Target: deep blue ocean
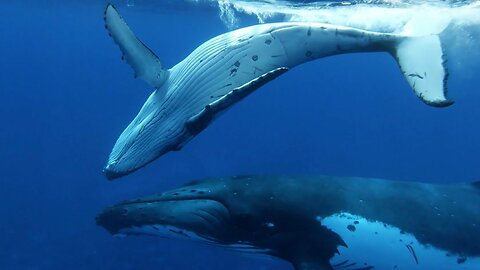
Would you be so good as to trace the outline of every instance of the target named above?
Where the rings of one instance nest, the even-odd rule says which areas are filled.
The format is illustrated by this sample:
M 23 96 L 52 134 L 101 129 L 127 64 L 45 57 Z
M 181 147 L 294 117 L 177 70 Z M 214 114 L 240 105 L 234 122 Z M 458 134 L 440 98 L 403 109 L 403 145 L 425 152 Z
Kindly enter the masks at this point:
M 242 174 L 343 175 L 442 183 L 467 182 L 480 179 L 480 100 L 479 53 L 468 46 L 447 49 L 450 67 L 449 94 L 457 103 L 447 108 L 428 107 L 415 97 L 390 55 L 379 53 L 342 55 L 323 59 L 299 66 L 260 89 L 228 111 L 180 151 L 167 154 L 141 170 L 119 180 L 107 181 L 101 171 L 119 134 L 133 118 L 152 90 L 142 81 L 133 79 L 132 69 L 120 59 L 121 53 L 105 31 L 103 20 L 104 1 L 58 1 L 2 1 L 0 12 L 0 269 L 291 269 L 288 263 L 269 258 L 258 258 L 196 243 L 150 237 L 115 238 L 94 223 L 96 214 L 107 206 L 123 200 L 169 189 L 196 178 Z M 125 1 L 116 1 L 116 6 L 138 37 L 158 55 L 165 67 L 172 67 L 203 42 L 230 29 L 219 17 L 219 11 L 215 4 L 138 1 L 129 7 Z M 257 17 L 238 13 L 237 27 L 257 24 Z

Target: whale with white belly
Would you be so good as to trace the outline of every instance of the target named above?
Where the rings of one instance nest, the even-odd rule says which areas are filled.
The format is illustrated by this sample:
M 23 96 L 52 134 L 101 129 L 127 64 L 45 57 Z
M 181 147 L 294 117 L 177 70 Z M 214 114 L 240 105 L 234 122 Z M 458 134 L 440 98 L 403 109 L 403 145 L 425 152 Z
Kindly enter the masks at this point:
M 105 23 L 110 35 L 119 46 L 123 54 L 123 58 L 132 66 L 136 77 L 143 80 L 153 87 L 154 91 L 145 103 L 138 114 L 119 137 L 110 155 L 104 172 L 110 180 L 130 173 L 144 166 L 169 151 L 181 149 L 187 142 L 204 129 L 222 112 L 266 83 L 276 78 L 295 66 L 316 59 L 339 54 L 361 52 L 386 52 L 391 54 L 397 61 L 403 74 L 418 97 L 427 104 L 439 107 L 447 106 L 454 103 L 447 98 L 446 83 L 448 75 L 445 65 L 445 58 L 438 35 L 447 25 L 438 23 L 426 31 L 423 25 L 421 33 L 415 33 L 414 27 L 407 25 L 404 34 L 379 33 L 335 25 L 297 22 L 262 24 L 236 30 L 213 38 L 201 45 L 182 61 L 170 69 L 165 69 L 156 55 L 135 36 L 112 5 L 108 5 L 105 11 Z
M 115 235 L 132 235 L 145 234 L 196 240 L 245 252 L 265 254 L 288 261 L 298 270 L 480 270 L 480 182 L 443 185 L 439 185 L 416 182 L 404 182 L 369 178 L 316 176 L 310 177 L 238 176 L 198 180 L 173 190 L 120 203 L 106 209 L 97 216 L 97 223 Z

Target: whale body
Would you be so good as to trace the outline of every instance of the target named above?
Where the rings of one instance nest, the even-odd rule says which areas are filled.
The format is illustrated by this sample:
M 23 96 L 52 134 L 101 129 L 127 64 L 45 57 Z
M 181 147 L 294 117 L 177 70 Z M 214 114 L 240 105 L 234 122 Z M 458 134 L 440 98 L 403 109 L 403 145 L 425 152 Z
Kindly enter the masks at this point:
M 480 182 L 464 184 L 440 185 L 412 182 L 404 182 L 367 178 L 345 177 L 305 177 L 241 176 L 237 177 L 214 178 L 196 181 L 174 190 L 124 202 L 108 208 L 97 216 L 97 223 L 115 235 L 136 235 L 143 234 L 199 240 L 245 252 L 267 254 L 290 262 L 296 270 L 369 269 L 383 270 L 388 269 L 411 270 L 420 269 L 451 270 L 462 269 L 469 270 L 480 269 Z
M 374 32 L 336 25 L 297 22 L 262 24 L 240 29 L 217 36 L 202 44 L 181 62 L 169 69 L 163 68 L 158 57 L 136 37 L 112 5 L 108 5 L 105 11 L 105 24 L 109 34 L 119 46 L 123 54 L 122 58 L 133 67 L 136 78 L 141 78 L 155 89 L 137 115 L 116 141 L 104 170 L 105 175 L 111 180 L 128 174 L 144 166 L 167 152 L 181 149 L 186 143 L 205 128 L 224 111 L 266 83 L 276 78 L 295 66 L 312 60 L 339 54 L 362 52 L 386 52 L 392 55 L 399 65 L 400 69 L 417 96 L 426 103 L 433 106 L 444 107 L 454 103 L 447 96 L 446 84 L 448 75 L 445 65 L 446 60 L 438 34 L 447 26 L 435 24 L 429 32 L 396 34 Z

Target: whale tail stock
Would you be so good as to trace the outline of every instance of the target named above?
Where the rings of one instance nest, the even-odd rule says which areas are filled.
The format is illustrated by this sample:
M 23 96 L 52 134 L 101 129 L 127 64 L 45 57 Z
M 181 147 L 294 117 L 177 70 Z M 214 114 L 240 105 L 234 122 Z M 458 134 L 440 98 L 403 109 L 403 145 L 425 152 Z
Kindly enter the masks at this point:
M 427 16 L 422 18 L 412 18 L 405 26 L 403 31 L 399 36 L 399 42 L 396 42 L 394 48 L 389 48 L 390 52 L 396 60 L 407 81 L 416 94 L 424 103 L 436 107 L 445 107 L 454 103 L 447 96 L 447 82 L 448 78 L 447 61 L 439 35 L 449 25 L 450 21 L 444 18 Z M 160 88 L 169 76 L 169 71 L 163 68 L 159 59 L 146 45 L 137 38 L 112 5 L 108 4 L 104 13 L 105 26 L 110 35 L 119 46 L 122 52 L 122 56 L 133 69 L 136 77 L 140 78 L 156 89 Z
M 447 59 L 443 49 L 441 40 L 439 35 L 449 24 L 449 20 L 437 19 L 429 20 L 422 18 L 414 18 L 406 24 L 401 34 L 402 38 L 391 53 L 396 59 L 399 66 L 407 81 L 418 97 L 427 104 L 436 107 L 445 107 L 455 103 L 447 97 L 447 82 L 448 78 Z

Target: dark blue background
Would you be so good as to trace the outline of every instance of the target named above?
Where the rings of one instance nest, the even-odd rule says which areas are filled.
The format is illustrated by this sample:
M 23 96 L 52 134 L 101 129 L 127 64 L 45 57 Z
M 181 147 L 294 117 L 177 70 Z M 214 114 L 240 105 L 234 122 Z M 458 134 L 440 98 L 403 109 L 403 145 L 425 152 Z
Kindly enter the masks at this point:
M 120 52 L 103 29 L 103 4 L 60 3 L 52 1 L 42 5 L 26 2 L 2 4 L 0 16 L 0 269 L 251 269 L 289 269 L 286 263 L 269 259 L 263 260 L 202 245 L 150 237 L 113 238 L 94 223 L 94 216 L 103 208 L 118 201 L 175 187 L 193 178 L 250 173 L 275 174 L 319 174 L 365 176 L 446 183 L 470 181 L 480 176 L 478 157 L 480 142 L 480 102 L 479 81 L 471 70 L 452 70 L 450 85 L 451 95 L 458 101 L 453 107 L 442 109 L 427 107 L 415 97 L 390 56 L 386 54 L 363 54 L 332 57 L 300 66 L 262 88 L 233 108 L 178 153 L 170 153 L 143 169 L 118 181 L 108 182 L 100 172 L 117 137 L 135 115 L 151 91 L 142 81 L 134 80 L 129 66 L 120 61 Z M 217 16 L 217 10 L 206 8 L 187 10 L 170 6 L 151 10 L 146 7 L 118 7 L 136 34 L 158 54 L 166 68 L 174 65 L 205 40 L 227 30 Z M 457 68 L 463 64 L 450 58 Z

